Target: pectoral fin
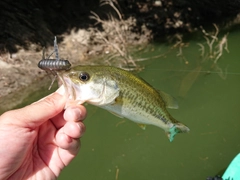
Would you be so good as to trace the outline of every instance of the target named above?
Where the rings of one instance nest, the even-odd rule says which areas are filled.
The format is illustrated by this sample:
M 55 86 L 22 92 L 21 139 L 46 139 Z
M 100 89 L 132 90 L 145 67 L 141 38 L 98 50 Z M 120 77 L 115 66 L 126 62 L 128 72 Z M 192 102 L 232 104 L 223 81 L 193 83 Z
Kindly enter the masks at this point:
M 166 93 L 162 91 L 158 91 L 160 95 L 165 103 L 166 107 L 172 109 L 178 109 L 178 104 L 175 98 Z
M 105 85 L 103 94 L 102 98 L 103 97 L 105 105 L 106 104 L 111 104 L 115 102 L 115 100 L 119 95 L 120 90 L 117 83 L 116 82 L 112 80 L 107 80 L 109 81 L 105 81 Z
M 105 80 L 104 84 L 96 84 L 92 86 L 95 86 L 95 89 L 102 89 L 102 92 L 98 92 L 95 94 L 99 94 L 99 97 L 95 98 L 89 98 L 88 102 L 94 105 L 101 106 L 112 104 L 116 103 L 115 102 L 115 100 L 119 95 L 120 90 L 117 83 L 115 81 L 111 80 Z M 91 88 L 90 90 L 92 90 Z

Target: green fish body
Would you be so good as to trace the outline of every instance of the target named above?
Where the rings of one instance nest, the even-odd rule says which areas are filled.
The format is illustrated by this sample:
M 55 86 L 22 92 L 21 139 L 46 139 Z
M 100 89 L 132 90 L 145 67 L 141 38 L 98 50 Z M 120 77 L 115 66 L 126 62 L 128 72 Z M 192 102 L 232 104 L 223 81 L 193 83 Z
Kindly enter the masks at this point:
M 155 90 L 154 88 L 142 79 L 125 70 L 110 66 L 75 66 L 69 70 L 59 73 L 59 76 L 65 87 L 71 104 L 72 103 L 81 104 L 85 102 L 98 106 L 111 112 L 119 116 L 124 117 L 135 122 L 144 128 L 148 124 L 157 126 L 163 129 L 168 135 L 170 142 L 174 139 L 175 134 L 189 131 L 188 127 L 173 118 L 166 109 L 166 107 L 171 108 L 178 108 L 176 101 L 170 96 L 163 92 Z

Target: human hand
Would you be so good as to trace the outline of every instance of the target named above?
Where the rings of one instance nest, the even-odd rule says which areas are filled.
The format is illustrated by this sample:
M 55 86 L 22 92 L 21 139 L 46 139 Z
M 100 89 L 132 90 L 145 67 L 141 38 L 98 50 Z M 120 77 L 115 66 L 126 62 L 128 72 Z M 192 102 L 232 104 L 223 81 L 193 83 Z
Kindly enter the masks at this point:
M 72 159 L 77 155 L 80 147 L 80 138 L 83 134 L 85 130 L 85 127 L 82 121 L 86 116 L 86 109 L 83 105 L 71 106 L 64 110 L 64 107 L 66 103 L 66 98 L 56 92 L 43 99 L 23 108 L 6 112 L 0 116 L 0 179 L 48 179 L 56 179 L 59 175 L 62 169 L 69 164 Z

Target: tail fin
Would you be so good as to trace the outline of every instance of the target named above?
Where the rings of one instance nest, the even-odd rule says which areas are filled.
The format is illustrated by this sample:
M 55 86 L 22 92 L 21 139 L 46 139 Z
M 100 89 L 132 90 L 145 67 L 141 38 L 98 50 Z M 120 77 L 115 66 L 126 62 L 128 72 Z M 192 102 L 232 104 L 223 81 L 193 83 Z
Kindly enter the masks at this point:
M 190 131 L 190 129 L 186 126 L 183 124 L 179 122 L 175 123 L 174 123 L 172 127 L 171 127 L 167 133 L 168 137 L 171 143 L 174 139 L 174 136 L 178 133 L 185 133 Z

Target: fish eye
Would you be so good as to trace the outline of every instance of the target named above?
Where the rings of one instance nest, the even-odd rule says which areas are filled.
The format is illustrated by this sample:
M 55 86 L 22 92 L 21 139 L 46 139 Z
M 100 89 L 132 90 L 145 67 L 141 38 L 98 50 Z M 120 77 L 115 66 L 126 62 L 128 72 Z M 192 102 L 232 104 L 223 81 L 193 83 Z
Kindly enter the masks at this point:
M 81 72 L 79 76 L 79 79 L 82 81 L 88 81 L 90 77 L 90 75 L 86 72 Z

